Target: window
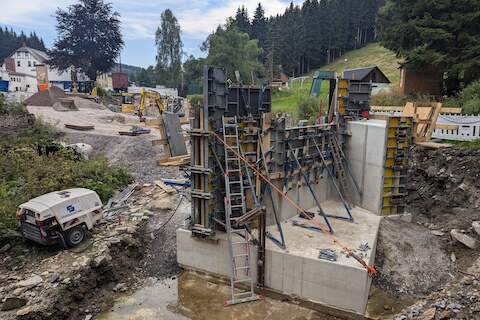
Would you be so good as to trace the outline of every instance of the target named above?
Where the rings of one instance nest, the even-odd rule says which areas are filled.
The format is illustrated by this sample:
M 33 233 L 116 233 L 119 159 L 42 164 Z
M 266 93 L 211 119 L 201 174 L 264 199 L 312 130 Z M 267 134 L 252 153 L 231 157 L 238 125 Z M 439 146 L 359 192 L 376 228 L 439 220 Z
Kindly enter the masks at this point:
M 29 88 L 31 86 L 28 84 L 26 84 L 26 88 Z
M 31 61 L 28 61 L 28 67 L 31 67 L 32 66 Z
M 21 56 L 21 52 L 17 52 L 17 57 L 20 58 Z
M 21 65 L 21 64 L 20 60 L 17 60 L 17 67 L 20 67 Z

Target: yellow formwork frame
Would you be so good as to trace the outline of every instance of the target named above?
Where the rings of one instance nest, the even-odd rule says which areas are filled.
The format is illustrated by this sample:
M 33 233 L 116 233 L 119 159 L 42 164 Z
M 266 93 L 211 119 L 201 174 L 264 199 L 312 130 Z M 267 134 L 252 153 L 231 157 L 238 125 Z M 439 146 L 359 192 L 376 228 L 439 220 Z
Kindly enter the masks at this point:
M 406 180 L 409 158 L 408 160 L 409 149 L 412 143 L 413 117 L 391 116 L 387 118 L 387 127 L 386 148 L 384 160 L 383 187 L 383 198 L 381 211 L 381 215 L 387 215 L 398 214 L 403 212 L 402 208 L 404 204 L 399 205 L 393 198 L 406 198 L 406 185 L 402 185 L 402 183 L 406 184 Z

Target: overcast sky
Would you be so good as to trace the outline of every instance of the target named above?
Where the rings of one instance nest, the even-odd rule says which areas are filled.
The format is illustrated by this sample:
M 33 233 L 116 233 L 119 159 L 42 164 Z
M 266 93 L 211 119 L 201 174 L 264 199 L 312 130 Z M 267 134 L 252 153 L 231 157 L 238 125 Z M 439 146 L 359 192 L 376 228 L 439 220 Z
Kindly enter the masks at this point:
M 123 63 L 145 67 L 154 64 L 155 54 L 154 33 L 159 24 L 161 12 L 167 8 L 171 9 L 179 21 L 181 26 L 185 53 L 189 55 L 202 56 L 203 54 L 199 48 L 206 36 L 214 30 L 218 24 L 224 23 L 227 17 L 234 15 L 237 8 L 241 5 L 245 5 L 248 9 L 251 17 L 259 1 L 264 6 L 267 16 L 284 12 L 290 1 L 282 0 L 270 0 L 266 1 L 250 0 L 227 0 L 223 1 L 213 0 L 145 0 L 141 1 L 123 0 L 106 0 L 113 4 L 113 8 L 120 13 L 125 44 L 121 57 Z M 0 15 L 0 26 L 12 27 L 16 31 L 24 30 L 26 32 L 36 31 L 44 40 L 47 47 L 51 47 L 56 36 L 55 29 L 55 20 L 53 16 L 57 7 L 64 8 L 76 1 L 68 0 L 2 0 Z M 292 1 L 299 4 L 303 1 Z

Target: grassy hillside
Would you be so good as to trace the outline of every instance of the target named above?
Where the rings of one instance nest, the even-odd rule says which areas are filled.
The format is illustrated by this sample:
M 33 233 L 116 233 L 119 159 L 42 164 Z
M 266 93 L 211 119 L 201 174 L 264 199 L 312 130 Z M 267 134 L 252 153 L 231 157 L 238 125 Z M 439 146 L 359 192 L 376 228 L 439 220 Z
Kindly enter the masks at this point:
M 349 52 L 340 58 L 329 64 L 319 70 L 326 70 L 335 71 L 341 74 L 345 69 L 371 66 L 376 64 L 392 82 L 392 86 L 397 87 L 399 82 L 400 77 L 398 67 L 399 60 L 394 53 L 376 43 L 370 44 L 363 48 Z M 301 97 L 309 94 L 312 78 L 313 71 L 303 83 L 293 83 L 288 90 L 275 93 L 272 97 L 272 108 L 274 112 L 288 112 L 296 116 L 298 103 Z M 322 86 L 322 95 L 326 95 L 328 88 Z
M 398 86 L 400 77 L 399 66 L 400 61 L 393 52 L 381 46 L 377 43 L 372 43 L 360 49 L 349 52 L 333 62 L 321 68 L 321 70 L 326 70 L 335 71 L 338 73 L 342 73 L 345 69 L 363 67 L 371 66 L 375 65 L 379 67 L 391 81 L 393 86 Z

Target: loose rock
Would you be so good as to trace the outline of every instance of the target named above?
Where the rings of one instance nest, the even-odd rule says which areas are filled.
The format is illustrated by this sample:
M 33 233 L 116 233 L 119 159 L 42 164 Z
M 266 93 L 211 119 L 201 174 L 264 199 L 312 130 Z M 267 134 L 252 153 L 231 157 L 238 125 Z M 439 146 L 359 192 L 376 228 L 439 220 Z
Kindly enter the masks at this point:
M 25 287 L 30 289 L 31 288 L 35 287 L 43 282 L 42 278 L 40 276 L 36 275 L 33 276 L 25 280 L 18 282 L 16 286 L 19 287 Z
M 475 249 L 478 248 L 479 244 L 477 240 L 467 235 L 460 232 L 459 230 L 453 229 L 452 231 L 451 229 L 451 234 L 452 238 L 458 241 L 471 249 Z
M 25 307 L 17 311 L 16 314 L 18 316 L 24 316 L 30 314 L 33 310 L 32 306 L 28 306 L 26 307 Z
M 473 223 L 472 221 L 472 226 L 475 232 L 479 235 L 480 235 L 480 221 L 474 221 Z

